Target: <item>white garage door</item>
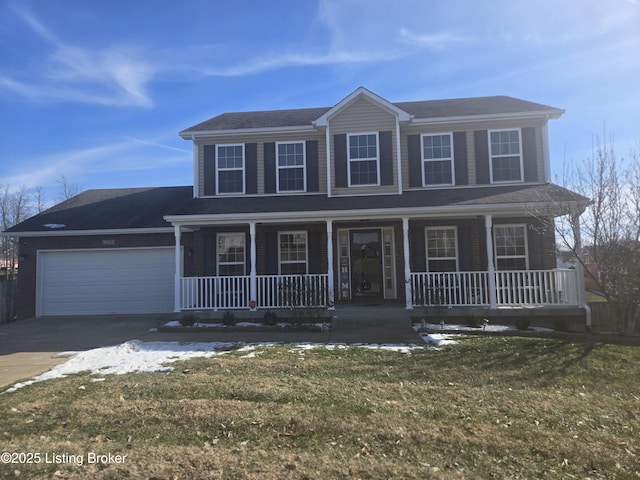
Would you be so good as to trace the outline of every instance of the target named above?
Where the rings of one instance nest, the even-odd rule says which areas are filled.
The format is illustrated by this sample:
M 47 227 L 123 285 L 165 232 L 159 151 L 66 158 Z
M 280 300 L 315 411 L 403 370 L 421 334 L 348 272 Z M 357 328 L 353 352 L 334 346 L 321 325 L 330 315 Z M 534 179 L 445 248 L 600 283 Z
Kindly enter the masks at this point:
M 172 312 L 174 304 L 174 288 L 175 260 L 173 247 L 163 248 L 62 251 L 40 252 L 38 258 L 38 273 L 37 312 L 39 316 L 96 314 L 147 313 Z

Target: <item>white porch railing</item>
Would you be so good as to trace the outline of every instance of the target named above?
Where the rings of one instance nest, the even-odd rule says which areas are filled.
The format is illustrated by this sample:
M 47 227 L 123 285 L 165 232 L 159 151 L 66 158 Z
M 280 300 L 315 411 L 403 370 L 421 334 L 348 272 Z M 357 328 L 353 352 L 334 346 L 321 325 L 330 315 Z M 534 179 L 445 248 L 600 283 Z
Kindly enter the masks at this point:
M 275 308 L 321 306 L 328 306 L 328 274 L 310 274 L 308 275 L 258 275 L 256 279 L 257 294 L 256 303 L 257 308 Z M 199 277 L 184 277 L 180 279 L 180 310 L 194 310 L 245 309 L 250 307 L 249 303 L 251 299 L 251 276 Z
M 565 269 L 550 270 L 502 271 L 494 272 L 496 306 L 534 306 L 557 305 L 579 305 L 579 292 L 578 271 Z M 420 272 L 411 274 L 411 284 L 412 306 L 417 307 L 426 305 L 463 306 L 489 306 L 491 302 L 489 272 L 483 271 L 477 272 Z
M 488 272 L 477 271 L 473 272 L 423 272 L 411 274 L 412 306 L 433 305 L 460 306 L 474 306 L 489 305 L 489 291 Z
M 180 304 L 181 310 L 233 309 L 248 308 L 250 299 L 250 276 L 220 276 L 216 277 L 185 277 L 180 279 L 181 287 L 180 291 L 181 295 Z
M 321 306 L 328 306 L 328 274 L 309 274 L 307 275 L 266 275 L 258 276 L 257 281 L 257 307 L 262 308 L 300 307 Z

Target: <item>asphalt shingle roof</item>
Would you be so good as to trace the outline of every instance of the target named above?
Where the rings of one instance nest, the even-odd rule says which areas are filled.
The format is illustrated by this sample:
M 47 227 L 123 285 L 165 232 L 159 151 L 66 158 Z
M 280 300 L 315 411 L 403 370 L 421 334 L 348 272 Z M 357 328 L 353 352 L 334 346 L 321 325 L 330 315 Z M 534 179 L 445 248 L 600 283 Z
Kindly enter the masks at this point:
M 167 215 L 257 214 L 258 218 L 261 213 L 303 214 L 316 211 L 377 210 L 420 207 L 440 207 L 445 206 L 460 207 L 460 211 L 469 206 L 491 206 L 528 204 L 561 205 L 568 202 L 585 203 L 587 199 L 562 187 L 552 184 L 538 185 L 520 185 L 418 190 L 406 191 L 401 195 L 383 195 L 328 197 L 324 195 L 313 195 L 197 198 L 193 199 L 191 186 L 147 188 L 88 190 L 37 215 L 7 230 L 12 234 L 50 232 L 52 236 L 67 231 L 167 228 L 171 226 L 163 218 Z
M 412 115 L 417 119 L 423 119 L 479 115 L 545 112 L 562 113 L 562 109 L 506 96 L 491 96 L 468 98 L 403 102 L 392 104 Z M 180 134 L 185 134 L 206 131 L 305 126 L 309 126 L 316 120 L 333 107 L 312 108 L 245 112 L 233 112 L 223 113 L 184 130 Z
M 448 206 L 459 207 L 478 206 L 536 204 L 561 205 L 574 202 L 583 203 L 588 200 L 584 197 L 554 184 L 537 185 L 487 186 L 465 188 L 429 189 L 405 191 L 402 195 L 376 195 L 328 197 L 324 195 L 268 196 L 236 198 L 230 197 L 201 198 L 195 199 L 173 210 L 169 215 L 199 215 L 263 213 L 273 213 L 282 212 L 302 214 L 315 211 L 376 210 L 421 207 L 439 207 Z
M 193 198 L 192 187 L 188 186 L 174 187 L 107 189 L 87 190 L 7 230 L 8 233 L 39 232 L 50 232 L 54 236 L 56 232 L 73 231 L 125 229 L 170 228 L 170 226 L 163 218 L 166 213 L 179 206 L 187 203 Z

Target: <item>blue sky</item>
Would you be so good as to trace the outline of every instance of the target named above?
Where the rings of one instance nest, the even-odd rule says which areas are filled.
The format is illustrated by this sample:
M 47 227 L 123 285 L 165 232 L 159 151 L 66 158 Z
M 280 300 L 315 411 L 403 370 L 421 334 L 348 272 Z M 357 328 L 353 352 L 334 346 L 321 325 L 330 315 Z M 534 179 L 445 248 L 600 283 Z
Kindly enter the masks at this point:
M 85 188 L 185 185 L 192 184 L 191 144 L 178 137 L 176 132 L 223 112 L 304 107 L 331 106 L 362 85 L 392 102 L 492 95 L 509 95 L 565 109 L 565 115 L 549 124 L 553 170 L 560 176 L 564 161 L 579 161 L 591 155 L 593 135 L 614 135 L 617 153 L 623 156 L 640 142 L 640 0 L 439 1 L 407 0 L 232 1 L 170 0 L 0 0 L 0 185 L 42 187 L 50 204 L 59 198 L 59 175 Z

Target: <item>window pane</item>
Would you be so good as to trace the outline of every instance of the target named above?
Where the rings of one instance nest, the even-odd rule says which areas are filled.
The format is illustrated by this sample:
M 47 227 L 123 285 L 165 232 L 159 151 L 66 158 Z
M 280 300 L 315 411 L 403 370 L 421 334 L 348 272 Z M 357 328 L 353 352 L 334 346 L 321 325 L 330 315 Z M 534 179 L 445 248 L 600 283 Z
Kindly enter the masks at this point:
M 278 144 L 278 166 L 282 167 L 291 166 L 300 166 L 304 165 L 304 160 L 303 143 L 292 143 L 290 144 Z
M 503 131 L 491 132 L 491 149 L 492 155 L 520 155 L 519 138 L 519 130 L 510 130 L 508 131 Z
M 429 185 L 446 184 L 452 184 L 452 176 L 451 163 L 448 159 L 444 161 L 428 161 L 424 163 L 425 175 L 425 184 Z
M 431 135 L 429 136 L 425 136 L 423 142 L 424 148 L 423 153 L 423 157 L 425 160 L 438 159 L 450 159 L 452 154 L 451 145 L 451 139 L 450 135 Z
M 349 136 L 349 159 L 368 159 L 377 157 L 377 149 L 376 134 L 371 134 L 369 135 L 353 135 Z
M 242 146 L 218 146 L 218 168 L 243 168 L 243 163 Z
M 350 163 L 351 185 L 366 185 L 377 184 L 377 162 L 373 160 L 371 161 L 353 161 Z
M 295 232 L 291 233 L 281 233 L 279 237 L 280 257 L 280 270 L 282 274 L 306 273 L 307 265 L 307 237 L 305 232 Z
M 223 276 L 232 275 L 245 275 L 245 235 L 242 233 L 231 233 L 229 234 L 219 234 L 217 247 L 218 265 L 218 274 Z
M 304 191 L 304 172 L 302 168 L 284 168 L 279 170 L 279 191 Z
M 494 236 L 496 255 L 496 265 L 498 269 L 507 270 L 518 270 L 526 268 L 526 259 L 527 255 L 526 248 L 526 231 L 525 226 L 496 226 L 494 229 Z
M 219 180 L 218 182 L 219 188 L 218 193 L 239 193 L 243 191 L 243 174 L 242 170 L 233 170 L 229 171 L 218 171 Z
M 492 159 L 492 165 L 493 181 L 497 182 L 502 181 L 510 181 L 521 180 L 520 163 L 520 157 L 499 157 Z
M 456 258 L 456 250 L 455 229 L 449 228 L 445 229 L 427 229 L 427 240 L 428 254 L 429 258 L 445 257 L 452 258 Z

